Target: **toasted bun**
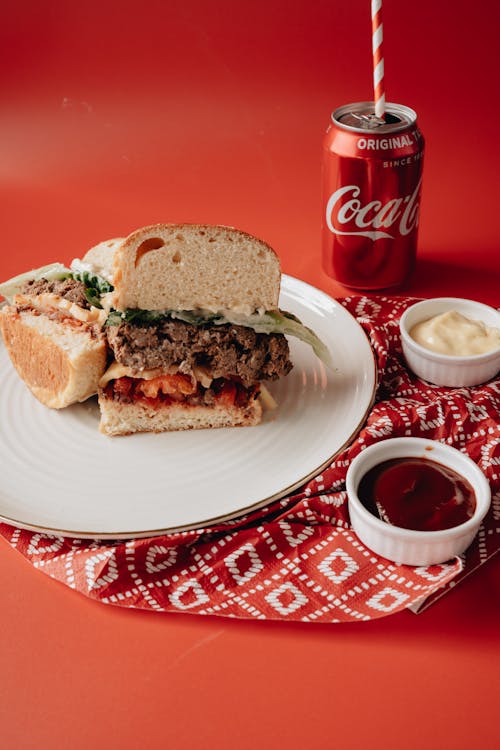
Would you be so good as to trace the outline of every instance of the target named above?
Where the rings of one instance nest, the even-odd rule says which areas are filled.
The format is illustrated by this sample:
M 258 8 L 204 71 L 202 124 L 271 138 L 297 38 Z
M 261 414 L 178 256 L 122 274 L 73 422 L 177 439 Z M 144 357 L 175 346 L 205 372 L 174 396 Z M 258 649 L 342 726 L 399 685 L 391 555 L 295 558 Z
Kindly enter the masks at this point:
M 106 345 L 103 335 L 93 336 L 85 326 L 76 327 L 67 323 L 53 320 L 46 316 L 29 311 L 17 312 L 16 307 L 8 306 L 0 310 L 0 329 L 11 360 L 18 373 L 36 398 L 46 406 L 58 409 L 83 400 L 97 392 L 98 382 L 106 367 Z
M 117 309 L 136 308 L 153 310 L 176 309 L 182 310 L 203 309 L 214 311 L 230 310 L 247 314 L 260 311 L 277 309 L 281 275 L 279 259 L 274 250 L 262 241 L 241 231 L 224 226 L 158 224 L 135 231 L 118 246 L 115 253 L 113 283 L 115 288 L 114 305 Z
M 252 401 L 247 407 L 199 406 L 173 404 L 157 409 L 139 402 L 135 403 L 121 403 L 106 397 L 104 393 L 99 391 L 99 402 L 101 417 L 99 428 L 102 433 L 111 436 L 127 435 L 139 432 L 159 432 L 224 427 L 251 426 L 260 423 L 262 416 L 262 408 L 258 400 Z
M 124 242 L 124 238 L 114 238 L 100 243 L 87 251 L 81 260 L 84 263 L 89 265 L 94 273 L 104 278 L 112 283 L 114 270 L 113 269 L 114 255 L 116 250 Z

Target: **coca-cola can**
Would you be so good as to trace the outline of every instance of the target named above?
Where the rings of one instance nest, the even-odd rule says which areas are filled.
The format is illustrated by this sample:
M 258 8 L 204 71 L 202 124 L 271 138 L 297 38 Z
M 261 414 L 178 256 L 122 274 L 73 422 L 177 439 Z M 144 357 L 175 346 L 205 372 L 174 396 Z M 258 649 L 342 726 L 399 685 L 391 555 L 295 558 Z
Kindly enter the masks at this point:
M 384 120 L 374 116 L 374 102 L 359 102 L 343 106 L 334 111 L 324 141 L 323 166 L 323 264 L 325 272 L 347 287 L 372 290 L 397 286 L 405 280 L 415 265 L 424 149 L 424 139 L 417 125 L 417 114 L 407 106 L 387 102 Z

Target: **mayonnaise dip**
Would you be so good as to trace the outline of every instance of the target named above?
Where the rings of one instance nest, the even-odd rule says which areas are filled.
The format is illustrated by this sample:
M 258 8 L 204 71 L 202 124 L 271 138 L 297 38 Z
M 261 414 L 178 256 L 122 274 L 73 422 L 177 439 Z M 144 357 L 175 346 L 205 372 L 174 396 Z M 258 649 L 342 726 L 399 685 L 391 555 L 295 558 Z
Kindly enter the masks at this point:
M 472 320 L 464 316 L 459 311 L 451 310 L 414 325 L 409 333 L 411 338 L 424 347 L 435 352 L 455 356 L 471 356 L 488 352 L 500 346 L 500 329 L 486 326 L 482 321 Z

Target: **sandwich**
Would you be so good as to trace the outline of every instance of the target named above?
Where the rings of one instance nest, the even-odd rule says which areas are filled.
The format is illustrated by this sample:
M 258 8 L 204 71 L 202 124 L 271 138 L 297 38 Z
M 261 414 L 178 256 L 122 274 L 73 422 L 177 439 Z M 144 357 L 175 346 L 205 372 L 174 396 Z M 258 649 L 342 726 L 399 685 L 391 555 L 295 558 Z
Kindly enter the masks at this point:
M 34 396 L 43 404 L 54 409 L 60 409 L 74 403 L 83 401 L 97 392 L 98 384 L 107 366 L 107 343 L 103 328 L 108 315 L 100 301 L 113 290 L 109 280 L 112 269 L 112 257 L 119 240 L 111 240 L 91 249 L 82 260 L 73 261 L 71 268 L 55 263 L 23 274 L 0 285 L 0 293 L 8 303 L 0 308 L 0 329 L 7 351 L 16 370 Z
M 262 420 L 263 406 L 272 402 L 263 382 L 286 376 L 292 368 L 286 334 L 295 335 L 311 344 L 319 356 L 329 363 L 329 354 L 313 332 L 306 328 L 295 317 L 278 309 L 281 273 L 278 256 L 268 244 L 239 230 L 221 226 L 160 224 L 136 230 L 117 246 L 114 256 L 112 284 L 113 290 L 108 299 L 110 307 L 105 329 L 112 360 L 99 382 L 98 397 L 101 414 L 100 429 L 104 434 L 114 436 L 145 432 L 256 425 Z
M 139 229 L 129 236 L 100 243 L 67 267 L 57 263 L 27 272 L 0 285 L 0 293 L 8 302 L 0 308 L 0 331 L 15 369 L 36 398 L 48 407 L 60 409 L 97 394 L 101 412 L 100 429 L 106 435 L 124 435 L 139 432 L 256 425 L 262 420 L 263 409 L 276 406 L 264 383 L 287 375 L 292 367 L 286 335 L 295 336 L 310 344 L 325 364 L 331 365 L 329 353 L 315 334 L 292 315 L 278 309 L 281 272 L 278 256 L 268 244 L 243 232 L 223 226 L 161 224 Z

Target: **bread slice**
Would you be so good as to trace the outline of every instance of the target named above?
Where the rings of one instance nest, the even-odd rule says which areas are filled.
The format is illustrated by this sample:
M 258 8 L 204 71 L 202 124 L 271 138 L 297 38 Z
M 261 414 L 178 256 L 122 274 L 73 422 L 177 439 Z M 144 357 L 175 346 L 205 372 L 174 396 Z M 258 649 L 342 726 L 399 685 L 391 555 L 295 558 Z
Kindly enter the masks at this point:
M 100 389 L 99 394 L 99 405 L 101 413 L 101 419 L 99 428 L 102 433 L 111 436 L 127 435 L 140 432 L 158 432 L 211 428 L 245 426 L 257 425 L 262 420 L 262 406 L 256 398 L 245 407 L 216 405 L 212 406 L 199 406 L 180 404 L 172 404 L 158 408 L 140 402 L 130 403 L 121 403 L 109 398 Z
M 45 405 L 52 408 L 59 409 L 86 399 L 97 392 L 98 382 L 105 369 L 107 354 L 104 336 L 88 324 L 71 323 L 52 319 L 34 310 L 18 311 L 15 306 L 6 306 L 0 312 L 0 329 L 11 360 L 18 373 L 36 398 Z
M 93 247 L 88 250 L 81 260 L 81 262 L 87 265 L 91 268 L 92 272 L 102 277 L 106 280 L 112 283 L 114 270 L 113 267 L 114 254 L 124 241 L 124 238 L 116 238 L 104 241 Z
M 264 242 L 239 230 L 223 226 L 158 224 L 137 230 L 118 245 L 115 252 L 113 284 L 115 288 L 113 304 L 117 310 L 132 308 L 150 310 L 183 310 L 204 309 L 216 312 L 228 310 L 248 315 L 257 311 L 277 310 L 281 276 L 280 263 L 275 251 Z

